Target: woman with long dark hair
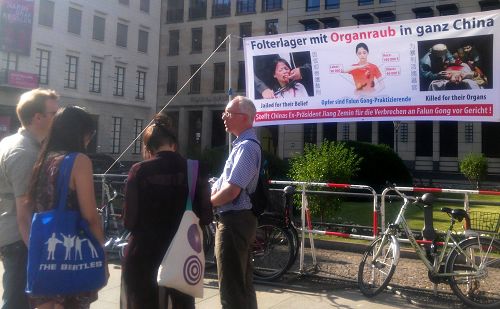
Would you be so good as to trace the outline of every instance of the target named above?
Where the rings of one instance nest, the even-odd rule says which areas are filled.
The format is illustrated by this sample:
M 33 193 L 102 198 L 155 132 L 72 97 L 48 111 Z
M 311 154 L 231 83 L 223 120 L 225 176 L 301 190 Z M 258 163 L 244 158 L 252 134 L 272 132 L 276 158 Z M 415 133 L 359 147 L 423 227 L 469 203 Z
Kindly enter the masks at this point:
M 175 290 L 159 287 L 157 283 L 157 274 L 159 266 L 179 226 L 185 210 L 188 193 L 187 160 L 176 152 L 177 140 L 168 118 L 157 115 L 153 124 L 146 129 L 143 136 L 143 156 L 145 160 L 132 166 L 128 176 L 125 193 L 124 220 L 125 227 L 132 232 L 126 251 L 122 269 L 122 283 L 121 308 L 134 309 L 141 309 L 172 308 L 181 309 L 194 308 L 194 298 Z M 209 224 L 212 219 L 212 209 L 210 203 L 210 194 L 206 177 L 197 177 L 195 196 L 193 202 L 193 210 L 200 219 L 200 224 Z
M 60 108 L 54 117 L 49 134 L 43 146 L 39 157 L 35 165 L 31 180 L 28 198 L 34 212 L 42 212 L 50 210 L 54 207 L 56 198 L 56 186 L 61 162 L 68 153 L 78 152 L 71 172 L 67 204 L 67 209 L 79 210 L 82 217 L 88 222 L 90 230 L 97 240 L 103 245 L 104 237 L 101 222 L 96 209 L 91 160 L 84 154 L 95 133 L 95 126 L 92 118 L 86 111 L 78 107 Z M 91 302 L 97 300 L 97 290 L 76 295 L 48 297 L 41 296 L 31 297 L 32 305 L 40 309 L 55 309 L 66 308 L 70 309 L 89 308 Z
M 356 92 L 373 92 L 377 86 L 380 91 L 384 86 L 383 81 L 382 74 L 379 69 L 375 64 L 368 62 L 368 58 L 369 52 L 368 46 L 364 43 L 360 43 L 356 45 L 355 50 L 357 56 L 359 60 L 359 62 L 353 65 L 344 71 L 344 73 L 348 73 L 352 75 L 354 83 L 356 88 Z
M 278 58 L 273 62 L 274 68 L 273 76 L 274 80 L 273 90 L 276 98 L 284 98 L 307 97 L 308 95 L 307 90 L 301 83 L 291 79 L 290 76 L 292 70 L 290 64 L 286 60 L 282 58 Z

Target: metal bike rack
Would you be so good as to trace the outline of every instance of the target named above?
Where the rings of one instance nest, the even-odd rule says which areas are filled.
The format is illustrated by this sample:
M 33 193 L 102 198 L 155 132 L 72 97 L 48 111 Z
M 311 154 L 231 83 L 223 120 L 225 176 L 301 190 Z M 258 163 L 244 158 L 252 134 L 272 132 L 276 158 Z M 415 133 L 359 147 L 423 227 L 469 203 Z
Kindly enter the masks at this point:
M 304 182 L 292 181 L 284 181 L 270 180 L 269 183 L 279 185 L 293 185 L 301 188 L 302 201 L 301 210 L 301 226 L 299 229 L 301 233 L 300 260 L 299 272 L 304 274 L 305 233 L 308 233 L 313 261 L 313 267 L 317 268 L 317 262 L 313 236 L 314 234 L 343 237 L 344 238 L 349 238 L 369 240 L 373 240 L 378 233 L 377 197 L 377 193 L 372 187 L 364 185 L 343 184 L 333 183 Z M 373 229 L 372 236 L 359 235 L 336 232 L 322 231 L 313 229 L 311 219 L 310 212 L 308 208 L 308 204 L 306 192 L 306 187 L 311 186 L 330 188 L 349 190 L 366 190 L 370 192 L 373 197 Z
M 425 187 L 395 187 L 396 190 L 407 192 L 428 193 L 441 193 L 464 194 L 464 210 L 469 212 L 470 208 L 470 201 L 469 196 L 470 194 L 485 195 L 491 195 L 498 196 L 500 195 L 500 191 L 482 190 L 476 190 L 454 189 L 443 188 Z M 394 189 L 389 187 L 384 189 L 381 195 L 381 205 L 380 209 L 381 213 L 381 226 L 383 232 L 386 228 L 385 221 L 385 199 L 388 192 L 392 191 Z M 431 243 L 431 241 L 421 240 L 417 240 L 418 243 L 426 244 Z M 397 239 L 401 242 L 409 243 L 409 240 L 407 239 Z M 436 243 L 439 245 L 442 245 L 441 241 Z

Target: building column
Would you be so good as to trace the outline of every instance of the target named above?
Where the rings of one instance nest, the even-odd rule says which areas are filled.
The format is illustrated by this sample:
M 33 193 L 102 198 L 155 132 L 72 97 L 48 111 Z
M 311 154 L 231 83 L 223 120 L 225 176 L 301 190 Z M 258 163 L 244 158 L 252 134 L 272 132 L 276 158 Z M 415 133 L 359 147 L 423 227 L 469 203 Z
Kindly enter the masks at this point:
M 213 119 L 212 114 L 213 112 L 206 106 L 204 106 L 202 112 L 202 122 L 201 143 L 201 151 L 203 151 L 206 149 L 211 147 L 212 127 L 212 121 Z
M 189 124 L 188 114 L 187 110 L 183 107 L 181 107 L 179 111 L 178 130 L 178 146 L 179 152 L 180 154 L 185 156 L 187 154 L 188 140 Z

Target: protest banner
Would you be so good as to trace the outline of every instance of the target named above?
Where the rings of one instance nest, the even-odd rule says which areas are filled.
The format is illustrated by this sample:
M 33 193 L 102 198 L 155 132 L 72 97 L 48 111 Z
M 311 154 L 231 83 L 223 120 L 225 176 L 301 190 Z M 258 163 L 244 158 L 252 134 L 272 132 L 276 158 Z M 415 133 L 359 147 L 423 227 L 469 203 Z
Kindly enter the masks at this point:
M 244 47 L 247 96 L 253 99 L 257 108 L 256 126 L 302 123 L 365 121 L 443 120 L 464 121 L 500 121 L 500 55 L 500 40 L 493 37 L 500 35 L 500 10 L 476 13 L 348 27 L 323 29 L 314 31 L 244 38 Z

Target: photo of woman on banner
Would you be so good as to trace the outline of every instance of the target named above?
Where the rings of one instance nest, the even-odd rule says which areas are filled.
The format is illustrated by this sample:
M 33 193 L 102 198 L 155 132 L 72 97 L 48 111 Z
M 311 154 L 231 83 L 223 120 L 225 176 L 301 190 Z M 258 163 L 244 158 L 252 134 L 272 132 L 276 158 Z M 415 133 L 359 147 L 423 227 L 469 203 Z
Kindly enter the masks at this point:
M 297 97 L 312 96 L 314 93 L 312 77 L 310 52 L 298 52 L 287 54 L 275 54 L 259 56 L 254 56 L 254 78 L 255 92 L 254 94 L 256 99 L 291 98 Z
M 359 62 L 351 66 L 343 71 L 343 73 L 347 73 L 352 75 L 356 90 L 356 93 L 368 93 L 383 89 L 384 85 L 382 75 L 377 65 L 368 62 L 369 48 L 365 43 L 360 43 L 356 45 L 355 51 L 358 58 Z
M 491 88 L 490 81 L 488 76 L 491 76 L 491 66 L 483 63 L 491 63 L 492 53 L 492 37 L 489 35 L 464 38 L 455 38 L 451 39 L 426 41 L 418 42 L 420 59 L 419 62 L 420 86 L 420 91 L 455 90 L 465 90 L 474 89 Z M 481 46 L 480 50 L 474 46 Z

